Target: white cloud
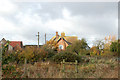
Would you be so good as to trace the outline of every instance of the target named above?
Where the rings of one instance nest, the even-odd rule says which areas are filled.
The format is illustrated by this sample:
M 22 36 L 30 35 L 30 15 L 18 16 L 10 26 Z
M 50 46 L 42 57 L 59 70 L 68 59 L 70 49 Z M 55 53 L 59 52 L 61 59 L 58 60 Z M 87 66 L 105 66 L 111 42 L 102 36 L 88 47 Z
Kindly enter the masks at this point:
M 42 33 L 41 32 L 49 32 L 50 30 L 46 27 L 42 21 L 41 15 L 40 17 L 37 13 L 35 13 L 31 10 L 29 9 L 28 13 L 27 11 L 25 12 L 19 12 L 18 15 L 17 13 L 15 17 L 18 22 L 19 23 L 15 25 L 20 29 L 16 32 L 18 33 L 16 37 L 20 37 L 16 39 L 20 39 L 20 40 L 24 41 L 25 44 L 36 44 L 37 42 L 37 37 L 36 36 L 37 32 L 39 32 L 41 33 L 39 34 L 42 35 L 44 34 Z M 40 36 L 40 44 L 43 44 L 44 42 L 45 41 L 41 41 L 41 36 Z M 12 37 L 15 38 L 15 37 L 16 36 Z
M 63 18 L 61 19 L 50 20 L 47 22 L 46 22 L 45 26 L 50 27 L 52 30 L 62 32 L 73 33 L 73 35 L 76 35 L 74 33 L 81 33 L 79 34 L 83 33 L 81 34 L 85 33 L 83 34 L 88 34 L 92 33 L 93 29 L 92 31 L 91 28 L 87 25 L 86 24 L 86 23 L 88 19 L 89 18 L 84 17 L 86 16 L 78 15 L 80 16 L 76 15 L 78 16 L 72 16 L 70 15 L 70 11 L 65 8 L 64 7 L 62 14 L 63 12 Z
M 37 44 L 37 38 L 35 35 L 37 34 L 38 30 L 42 36 L 43 35 L 44 35 L 45 31 L 47 33 L 51 33 L 56 31 L 60 32 L 59 33 L 64 31 L 66 34 L 67 35 L 72 36 L 70 35 L 74 35 L 78 36 L 79 40 L 81 38 L 86 38 L 88 41 L 90 46 L 92 46 L 92 41 L 96 40 L 96 38 L 103 38 L 106 34 L 106 32 L 112 32 L 112 30 L 115 31 L 115 30 L 118 26 L 117 24 L 117 20 L 115 21 L 114 19 L 116 18 L 112 15 L 108 16 L 108 14 L 105 14 L 105 16 L 101 15 L 86 15 L 79 13 L 79 15 L 73 15 L 72 13 L 73 11 L 65 7 L 60 7 L 57 13 L 54 12 L 50 12 L 53 9 L 50 7 L 50 11 L 49 12 L 49 5 L 46 10 L 45 6 L 47 5 L 44 6 L 38 5 L 37 6 L 29 4 L 29 6 L 26 4 L 21 4 L 24 6 L 20 7 L 22 6 L 16 4 L 16 6 L 14 3 L 7 0 L 3 1 L 4 2 L 0 2 L 0 4 L 6 4 L 4 5 L 0 5 L 0 14 L 7 14 L 7 16 L 0 16 L 0 33 L 7 33 L 7 35 L 11 35 L 7 38 L 10 40 L 20 40 L 24 42 L 24 44 Z M 44 43 L 44 38 L 43 36 L 40 39 L 40 44 Z M 11 16 L 9 13 L 13 13 L 16 12 L 15 14 Z M 62 17 L 56 17 L 58 16 L 58 12 Z M 51 15 L 56 15 L 55 16 L 54 20 Z M 114 30 L 113 29 L 114 27 L 112 26 L 116 26 Z M 6 17 L 9 15 L 11 17 Z M 53 36 L 56 34 L 54 33 L 55 34 L 51 36 Z M 18 8 L 18 10 L 15 9 Z M 82 11 L 86 12 L 83 10 L 82 10 Z M 59 8 L 54 8 L 57 9 Z M 44 23 L 43 21 L 44 18 Z M 56 7 L 55 5 L 54 7 Z M 109 20 L 108 18 L 109 16 Z M 13 18 L 15 19 L 12 19 Z M 102 33 L 102 36 L 101 35 Z
M 64 18 L 69 19 L 70 17 L 70 11 L 69 11 L 65 8 L 63 8 L 62 13 Z
M 12 33 L 17 30 L 17 27 L 11 22 L 4 18 L 0 16 L 0 32 L 3 33 Z
M 20 24 L 25 26 L 29 26 L 33 24 L 36 25 L 34 24 L 38 25 L 36 24 L 42 24 L 41 17 L 37 15 L 39 14 L 34 14 L 19 12 L 21 13 L 18 13 L 15 17 L 19 22 Z
M 13 13 L 17 10 L 17 6 L 10 0 L 0 0 L 0 14 L 8 14 Z

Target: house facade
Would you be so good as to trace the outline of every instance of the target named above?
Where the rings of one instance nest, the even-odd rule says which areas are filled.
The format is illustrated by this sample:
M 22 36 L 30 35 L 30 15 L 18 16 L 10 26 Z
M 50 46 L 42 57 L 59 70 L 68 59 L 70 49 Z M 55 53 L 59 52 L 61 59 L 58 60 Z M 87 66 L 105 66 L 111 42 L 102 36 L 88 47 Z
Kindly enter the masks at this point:
M 23 45 L 22 41 L 8 41 L 4 39 L 6 38 L 3 38 L 0 42 L 0 46 L 4 45 L 2 46 L 8 46 L 8 51 L 17 50 L 22 50 L 23 46 Z
M 0 42 L 0 46 L 5 45 L 7 41 L 6 41 L 4 37 Z
M 78 40 L 78 37 L 76 36 L 65 36 L 65 33 L 63 32 L 61 33 L 61 37 L 58 33 L 57 31 L 56 34 L 53 38 L 52 36 L 52 39 L 49 41 L 56 41 L 58 43 L 55 45 L 58 45 L 58 51 L 65 50 L 67 47 L 68 46 L 74 42 L 74 41 Z

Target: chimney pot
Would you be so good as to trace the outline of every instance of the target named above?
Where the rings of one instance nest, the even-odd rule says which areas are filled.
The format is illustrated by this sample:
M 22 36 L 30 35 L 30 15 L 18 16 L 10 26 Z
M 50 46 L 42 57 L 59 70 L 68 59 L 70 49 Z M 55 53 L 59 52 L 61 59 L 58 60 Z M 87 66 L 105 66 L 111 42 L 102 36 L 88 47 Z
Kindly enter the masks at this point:
M 56 40 L 59 36 L 57 30 L 56 32 Z
M 61 37 L 65 37 L 65 33 L 63 31 L 61 34 Z

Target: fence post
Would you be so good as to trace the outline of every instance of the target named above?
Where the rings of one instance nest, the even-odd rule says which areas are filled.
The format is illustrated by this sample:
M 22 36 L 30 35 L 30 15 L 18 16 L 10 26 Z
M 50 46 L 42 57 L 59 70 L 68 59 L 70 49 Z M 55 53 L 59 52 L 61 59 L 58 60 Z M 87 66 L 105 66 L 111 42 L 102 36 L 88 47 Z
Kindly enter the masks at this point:
M 27 62 L 26 57 L 25 60 L 25 74 L 26 76 L 27 70 L 26 66 Z
M 75 62 L 76 73 L 78 73 L 78 61 L 76 59 Z
M 26 77 L 27 75 L 26 67 L 27 61 L 27 60 L 25 57 L 24 66 L 24 73 L 21 75 Z
M 63 78 L 65 78 L 65 59 L 64 58 L 62 63 L 63 65 Z
M 63 59 L 63 73 L 65 70 L 65 59 Z

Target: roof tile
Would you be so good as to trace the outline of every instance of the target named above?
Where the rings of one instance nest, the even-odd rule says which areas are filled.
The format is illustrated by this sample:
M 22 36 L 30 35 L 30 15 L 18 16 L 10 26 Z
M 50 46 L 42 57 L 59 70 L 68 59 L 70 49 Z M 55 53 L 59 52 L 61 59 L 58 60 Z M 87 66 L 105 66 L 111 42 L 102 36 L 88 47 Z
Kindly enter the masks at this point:
M 21 48 L 22 46 L 22 41 L 10 41 L 10 45 L 13 47 L 16 47 L 18 44 Z

